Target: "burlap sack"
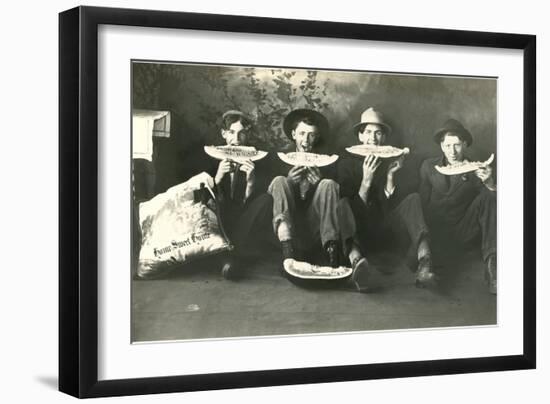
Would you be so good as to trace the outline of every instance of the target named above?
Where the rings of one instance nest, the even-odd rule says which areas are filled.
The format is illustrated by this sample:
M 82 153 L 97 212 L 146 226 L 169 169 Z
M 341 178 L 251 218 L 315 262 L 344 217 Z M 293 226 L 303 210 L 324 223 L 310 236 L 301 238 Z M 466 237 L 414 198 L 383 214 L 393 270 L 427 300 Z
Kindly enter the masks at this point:
M 232 249 L 232 247 L 221 226 L 215 197 L 212 191 L 213 185 L 213 178 L 204 172 L 187 181 L 171 188 L 139 206 L 139 220 L 142 238 L 136 274 L 138 278 L 150 278 L 158 276 L 167 270 L 197 258 Z

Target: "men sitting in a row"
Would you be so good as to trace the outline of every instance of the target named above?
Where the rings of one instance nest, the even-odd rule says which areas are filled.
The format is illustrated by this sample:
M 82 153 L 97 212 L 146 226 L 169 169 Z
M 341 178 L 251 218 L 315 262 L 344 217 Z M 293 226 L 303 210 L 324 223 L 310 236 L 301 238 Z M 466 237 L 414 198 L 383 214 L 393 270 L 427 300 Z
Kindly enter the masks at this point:
M 469 241 L 481 232 L 482 238 L 482 252 L 487 265 L 486 276 L 492 293 L 496 293 L 496 190 L 491 168 L 487 165 L 470 174 L 446 176 L 436 171 L 434 165 L 454 165 L 467 159 L 464 152 L 472 142 L 471 134 L 457 121 L 452 120 L 436 132 L 435 138 L 444 153 L 442 157 L 426 160 L 422 166 L 420 194 L 412 193 L 403 198 L 398 197 L 402 187 L 398 176 L 406 157 L 383 161 L 370 155 L 363 159 L 347 156 L 339 159 L 336 165 L 324 167 L 289 167 L 272 155 L 265 160 L 267 174 L 261 176 L 263 180 L 273 178 L 269 186 L 259 184 L 256 166 L 250 161 L 238 167 L 246 176 L 240 183 L 232 168 L 232 163 L 226 160 L 219 162 L 215 180 L 227 204 L 222 219 L 238 252 L 252 247 L 255 231 L 262 232 L 268 217 L 272 218 L 274 233 L 281 243 L 283 258 L 310 259 L 324 251 L 322 262 L 334 266 L 338 265 L 339 242 L 353 269 L 352 282 L 369 273 L 367 255 L 381 248 L 394 245 L 399 238 L 408 237 L 409 247 L 408 261 L 416 272 L 417 286 L 425 286 L 434 282 L 429 236 L 433 226 L 436 231 L 443 229 L 460 243 Z M 303 109 L 290 112 L 283 122 L 284 132 L 292 142 L 288 152 L 316 152 L 328 134 L 329 126 L 325 116 L 315 111 Z M 360 143 L 376 146 L 384 145 L 391 136 L 391 128 L 379 111 L 369 108 L 362 114 L 360 122 L 353 127 Z M 246 129 L 251 122 L 239 111 L 230 111 L 224 115 L 222 135 L 228 145 L 247 145 Z M 228 276 L 232 266 L 229 262 L 224 265 L 224 276 Z M 424 218 L 424 211 L 428 214 L 428 226 Z M 354 282 L 358 289 L 367 286 Z

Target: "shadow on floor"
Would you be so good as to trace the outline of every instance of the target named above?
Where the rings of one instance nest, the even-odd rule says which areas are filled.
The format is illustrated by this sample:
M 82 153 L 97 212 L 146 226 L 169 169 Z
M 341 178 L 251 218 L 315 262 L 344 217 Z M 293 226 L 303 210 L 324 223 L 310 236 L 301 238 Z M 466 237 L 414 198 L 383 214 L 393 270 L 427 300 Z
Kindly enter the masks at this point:
M 307 333 L 404 329 L 484 325 L 496 325 L 496 297 L 489 294 L 483 279 L 484 265 L 477 254 L 467 253 L 438 265 L 440 281 L 435 289 L 419 289 L 414 286 L 414 273 L 393 256 L 374 260 L 372 274 L 369 278 L 369 293 L 356 293 L 341 284 L 331 288 L 302 287 L 290 282 L 281 275 L 280 257 L 276 255 L 263 257 L 262 262 L 249 262 L 243 267 L 238 281 L 227 281 L 221 276 L 219 259 L 208 259 L 180 268 L 162 279 L 145 281 L 132 281 L 132 341 L 143 341 L 297 334 Z

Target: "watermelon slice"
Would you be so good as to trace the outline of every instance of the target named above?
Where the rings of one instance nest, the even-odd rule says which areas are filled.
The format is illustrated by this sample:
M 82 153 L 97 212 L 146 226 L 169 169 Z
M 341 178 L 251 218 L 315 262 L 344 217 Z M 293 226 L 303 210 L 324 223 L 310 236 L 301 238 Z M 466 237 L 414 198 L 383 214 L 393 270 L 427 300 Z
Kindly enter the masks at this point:
M 384 158 L 390 158 L 397 157 L 408 154 L 410 151 L 410 149 L 406 147 L 402 149 L 393 146 L 387 145 L 379 146 L 373 145 L 368 145 L 362 144 L 345 148 L 347 151 L 353 154 L 365 157 L 369 155 L 373 155 L 377 157 Z
M 436 165 L 435 167 L 438 172 L 444 175 L 458 175 L 474 171 L 482 167 L 484 167 L 492 163 L 494 159 L 494 154 L 491 154 L 489 158 L 485 162 L 475 161 L 465 161 L 456 164 L 444 166 L 440 166 Z
M 320 167 L 327 166 L 337 161 L 338 159 L 338 155 L 328 155 L 305 152 L 297 152 L 283 153 L 279 152 L 278 155 L 281 160 L 289 165 L 307 167 L 314 167 L 312 166 Z
M 205 152 L 210 156 L 216 159 L 221 160 L 228 159 L 234 162 L 241 164 L 247 160 L 256 161 L 264 158 L 268 153 L 265 151 L 258 151 L 255 147 L 249 146 L 204 146 Z
M 302 279 L 332 280 L 341 279 L 348 277 L 352 274 L 352 268 L 340 266 L 336 268 L 325 266 L 319 266 L 304 262 L 291 259 L 285 259 L 283 263 L 283 267 L 288 274 L 294 277 Z

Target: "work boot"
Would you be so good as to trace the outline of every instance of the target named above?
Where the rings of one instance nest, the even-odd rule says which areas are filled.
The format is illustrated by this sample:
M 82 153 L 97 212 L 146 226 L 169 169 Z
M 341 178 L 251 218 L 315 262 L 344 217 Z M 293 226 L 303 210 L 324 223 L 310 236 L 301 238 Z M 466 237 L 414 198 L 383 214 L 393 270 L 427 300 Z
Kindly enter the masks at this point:
M 237 277 L 237 272 L 238 268 L 235 261 L 234 257 L 228 257 L 223 261 L 222 266 L 221 273 L 224 279 L 229 280 L 235 280 Z
M 350 283 L 359 293 L 365 292 L 368 288 L 368 282 L 370 267 L 366 258 L 364 257 L 359 257 L 354 259 L 352 263 L 352 274 L 350 278 Z
M 295 259 L 295 251 L 292 242 L 292 240 L 286 240 L 281 242 L 282 251 L 283 261 L 286 259 Z
M 418 268 L 416 272 L 416 287 L 423 288 L 434 285 L 436 281 L 436 277 L 432 269 L 432 261 L 430 256 L 423 256 L 418 262 Z
M 285 269 L 284 264 L 284 262 L 288 259 L 296 259 L 296 254 L 293 245 L 292 240 L 284 240 L 286 241 L 281 241 L 282 255 L 282 264 L 280 268 L 281 274 L 288 279 L 289 275 Z
M 334 268 L 338 266 L 338 256 L 339 252 L 338 249 L 338 244 L 336 241 L 332 240 L 331 241 L 327 241 L 325 244 L 325 250 L 327 255 L 329 266 L 330 266 Z
M 485 279 L 488 285 L 489 293 L 493 294 L 497 294 L 497 276 L 496 259 L 496 255 L 492 254 L 487 261 L 487 264 L 485 272 Z

